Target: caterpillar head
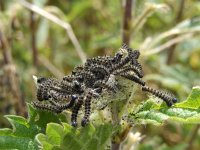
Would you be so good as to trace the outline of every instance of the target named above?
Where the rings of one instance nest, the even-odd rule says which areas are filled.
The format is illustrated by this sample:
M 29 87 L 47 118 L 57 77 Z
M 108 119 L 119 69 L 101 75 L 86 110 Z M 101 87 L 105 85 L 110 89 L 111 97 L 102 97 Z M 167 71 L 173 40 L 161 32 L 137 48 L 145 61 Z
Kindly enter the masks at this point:
M 51 92 L 49 92 L 51 87 L 52 87 L 52 84 L 53 86 L 55 81 L 53 79 L 49 78 L 39 77 L 33 76 L 33 79 L 36 85 L 37 89 L 37 99 L 40 101 L 47 100 L 52 97 L 50 95 L 49 93 Z

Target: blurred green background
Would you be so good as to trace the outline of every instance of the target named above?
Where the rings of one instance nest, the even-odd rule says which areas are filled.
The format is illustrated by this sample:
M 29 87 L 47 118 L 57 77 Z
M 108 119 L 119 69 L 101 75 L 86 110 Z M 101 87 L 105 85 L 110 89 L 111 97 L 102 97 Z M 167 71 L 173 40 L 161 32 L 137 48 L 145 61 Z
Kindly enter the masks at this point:
M 152 86 L 159 88 L 166 89 L 177 96 L 180 101 L 185 100 L 193 86 L 200 85 L 200 0 L 132 0 L 131 7 L 127 7 L 126 3 L 128 0 L 64 0 L 31 0 L 26 2 L 19 0 L 0 0 L 0 127 L 9 126 L 3 116 L 7 114 L 15 114 L 27 116 L 26 107 L 25 102 L 29 102 L 36 99 L 35 92 L 35 86 L 32 79 L 32 75 L 43 76 L 47 76 L 61 78 L 72 71 L 74 67 L 83 63 L 85 57 L 90 57 L 106 55 L 113 55 L 119 48 L 123 42 L 127 42 L 134 49 L 139 49 L 141 53 L 140 63 L 142 63 L 145 75 L 144 79 Z M 149 125 L 138 126 L 134 128 L 134 132 L 140 132 L 141 139 L 136 148 L 141 150 L 150 149 L 166 150 L 171 149 L 200 149 L 199 125 L 188 125 L 174 124 L 170 123 L 159 128 Z M 138 89 L 135 98 L 140 101 L 148 98 Z M 131 9 L 131 17 L 126 17 L 128 8 Z M 35 5 L 40 7 L 44 11 L 33 9 Z M 45 16 L 45 12 L 55 15 L 49 17 Z M 185 143 L 191 143 L 192 146 L 188 148 Z

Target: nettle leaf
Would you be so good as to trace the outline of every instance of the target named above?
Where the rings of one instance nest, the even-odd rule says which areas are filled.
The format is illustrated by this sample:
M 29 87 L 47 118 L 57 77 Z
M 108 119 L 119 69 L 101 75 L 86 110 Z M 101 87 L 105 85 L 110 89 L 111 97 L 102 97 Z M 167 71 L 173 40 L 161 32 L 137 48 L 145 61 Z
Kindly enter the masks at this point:
M 48 111 L 38 110 L 36 110 L 32 105 L 28 104 L 29 120 L 28 118 L 29 122 L 29 123 L 33 123 L 35 124 L 43 130 L 45 131 L 47 123 L 51 122 L 60 123 L 61 123 L 60 116 L 63 114 L 59 115 Z
M 27 150 L 36 150 L 38 149 L 35 144 L 34 141 L 29 138 L 25 137 L 19 137 L 13 136 L 9 135 L 11 136 L 0 136 L 0 149 L 12 149 Z
M 35 136 L 38 132 L 37 127 L 34 125 L 30 125 L 25 118 L 19 116 L 11 115 L 7 115 L 6 117 L 11 124 L 13 128 L 13 130 L 5 128 L 0 130 L 0 149 L 11 149 L 30 150 L 37 150 L 37 147 L 34 141 L 34 138 Z
M 39 144 L 44 150 L 51 149 L 55 149 L 62 150 L 69 149 L 74 150 L 79 149 L 81 150 L 104 149 L 107 143 L 111 136 L 113 129 L 112 125 L 110 124 L 100 125 L 96 127 L 90 124 L 83 128 L 76 129 L 71 126 L 68 124 L 64 123 L 61 125 L 54 123 L 49 123 L 47 126 L 46 131 L 46 135 L 42 134 L 38 134 L 36 137 L 36 140 Z
M 46 125 L 50 122 L 52 122 L 61 123 L 59 115 L 54 114 L 50 112 L 43 111 L 39 111 L 35 109 L 29 104 L 28 105 L 28 109 L 29 115 L 28 119 L 25 118 L 20 116 L 12 115 L 7 115 L 5 116 L 11 124 L 12 125 L 12 129 L 4 128 L 6 129 L 0 129 L 0 149 L 11 149 L 30 150 L 35 150 L 39 149 L 36 142 L 35 141 L 35 137 L 38 133 L 43 132 L 46 130 Z M 57 141 L 53 141 L 51 142 L 55 142 Z
M 187 99 L 184 101 L 176 104 L 172 107 L 168 107 L 165 105 L 158 105 L 154 100 L 150 99 L 148 100 L 143 104 L 139 106 L 135 109 L 136 111 L 131 112 L 128 116 L 128 121 L 133 122 L 136 124 L 139 124 L 144 123 L 144 124 L 148 123 L 156 125 L 160 125 L 166 121 L 168 120 L 173 121 L 185 123 L 199 123 L 200 121 L 200 87 L 194 87 L 191 92 Z
M 185 108 L 196 109 L 200 109 L 200 88 L 198 85 L 196 88 L 195 86 L 192 90 L 192 91 L 189 96 L 186 100 L 187 101 L 184 101 L 175 105 L 175 107 Z
M 8 128 L 2 128 L 4 129 L 0 129 L 0 136 L 4 136 L 12 134 L 13 130 Z
M 13 135 L 20 137 L 25 137 L 34 138 L 34 137 L 37 133 L 38 131 L 37 126 L 33 124 L 29 124 L 25 118 L 20 116 L 10 115 L 6 115 L 8 116 L 5 116 L 11 124 L 13 128 Z

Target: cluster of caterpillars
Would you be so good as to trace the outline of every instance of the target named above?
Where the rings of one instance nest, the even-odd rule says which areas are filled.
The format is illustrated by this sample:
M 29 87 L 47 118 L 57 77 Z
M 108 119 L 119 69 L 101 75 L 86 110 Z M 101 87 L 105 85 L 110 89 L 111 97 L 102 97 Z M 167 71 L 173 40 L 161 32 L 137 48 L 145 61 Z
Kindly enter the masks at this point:
M 71 118 L 71 122 L 72 126 L 77 127 L 77 120 L 78 112 L 84 104 L 84 115 L 81 122 L 81 125 L 84 126 L 88 123 L 91 111 L 91 101 L 98 98 L 104 91 L 113 93 L 117 92 L 117 81 L 111 82 L 113 77 L 120 76 L 124 78 L 132 81 L 138 84 L 142 87 L 142 91 L 148 92 L 165 101 L 168 106 L 172 106 L 173 104 L 177 102 L 177 99 L 169 94 L 156 90 L 150 87 L 146 86 L 145 82 L 142 80 L 143 74 L 142 65 L 137 61 L 141 53 L 137 50 L 133 50 L 124 43 L 117 53 L 113 56 L 100 56 L 88 59 L 87 60 L 84 65 L 75 68 L 70 75 L 66 76 L 60 81 L 54 78 L 50 78 L 40 77 L 38 78 L 34 76 L 37 86 L 37 101 L 34 101 L 33 104 L 36 108 L 41 109 L 48 110 L 53 112 L 60 113 L 64 110 L 69 109 L 72 111 Z M 44 100 L 48 101 L 48 103 L 43 103 Z

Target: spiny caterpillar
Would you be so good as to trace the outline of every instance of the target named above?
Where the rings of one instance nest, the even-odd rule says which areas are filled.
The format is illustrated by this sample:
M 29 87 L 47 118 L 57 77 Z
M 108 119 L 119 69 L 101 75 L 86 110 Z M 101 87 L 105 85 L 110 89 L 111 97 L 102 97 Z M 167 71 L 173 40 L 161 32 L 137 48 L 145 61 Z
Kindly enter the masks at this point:
M 138 84 L 142 87 L 142 91 L 148 92 L 157 97 L 161 98 L 169 107 L 176 103 L 177 99 L 171 95 L 151 88 L 151 87 L 146 86 L 146 82 L 142 80 L 143 74 L 142 65 L 137 61 L 141 53 L 137 50 L 133 50 L 124 43 L 117 53 L 113 56 L 100 56 L 88 59 L 87 60 L 84 65 L 75 68 L 70 75 L 66 76 L 60 81 L 54 78 L 50 78 L 40 77 L 33 76 L 37 86 L 37 97 L 38 101 L 34 101 L 33 104 L 36 108 L 41 109 L 48 110 L 53 112 L 60 113 L 64 110 L 69 109 L 72 111 L 71 118 L 71 122 L 72 126 L 77 127 L 77 120 L 78 112 L 84 104 L 84 115 L 81 122 L 81 125 L 84 126 L 89 122 L 89 118 L 91 113 L 91 102 L 98 99 L 101 96 L 107 92 L 113 93 L 114 94 L 119 91 L 118 81 L 114 78 L 120 77 L 124 78 Z M 42 103 L 45 99 L 49 104 Z

